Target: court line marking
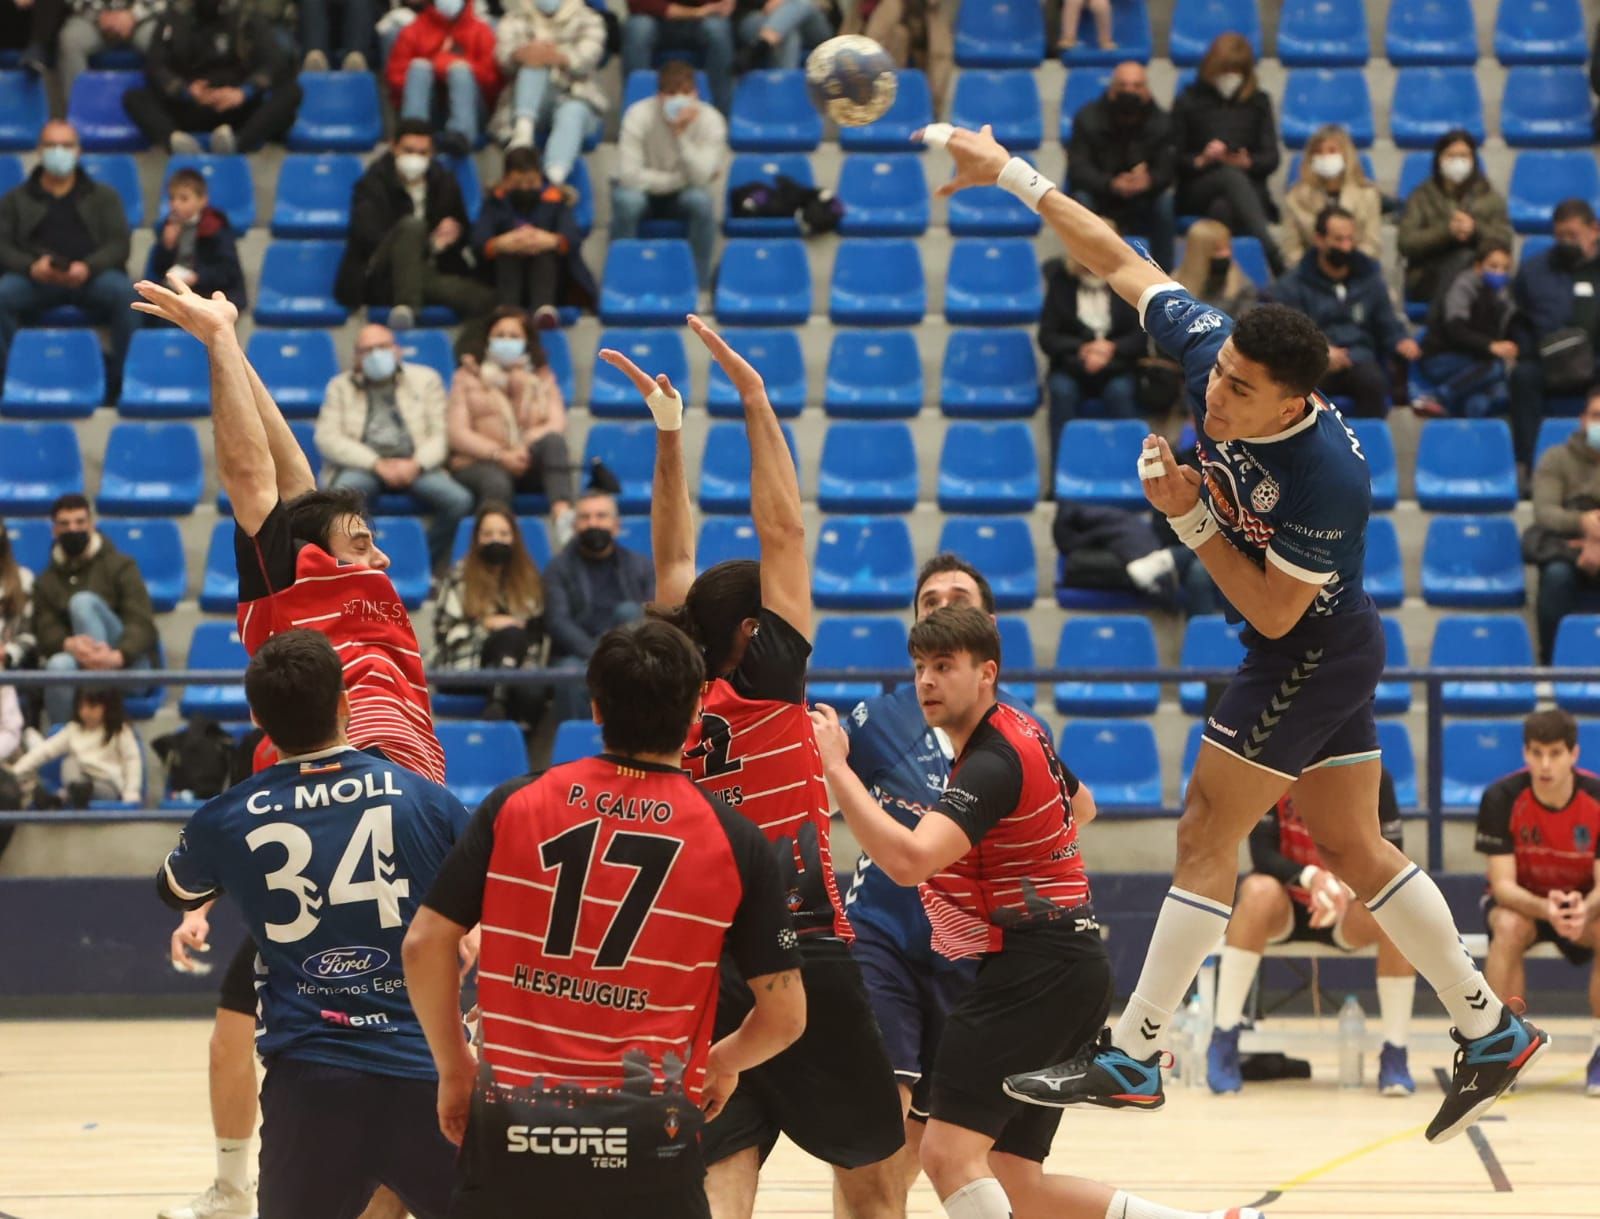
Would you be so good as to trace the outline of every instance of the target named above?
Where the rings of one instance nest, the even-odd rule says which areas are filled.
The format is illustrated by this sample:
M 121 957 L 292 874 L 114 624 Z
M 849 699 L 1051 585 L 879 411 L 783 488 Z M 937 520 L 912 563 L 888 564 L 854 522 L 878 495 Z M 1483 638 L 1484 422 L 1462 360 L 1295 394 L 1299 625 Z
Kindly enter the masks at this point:
M 1484 1131 L 1479 1128 L 1482 1122 L 1496 1119 L 1504 1121 L 1503 1115 L 1485 1115 L 1479 1122 L 1467 1128 L 1465 1132 L 1476 1152 L 1496 1193 L 1513 1192 L 1513 1188 Z M 1434 1067 L 1434 1076 L 1442 1091 L 1448 1091 L 1449 1077 L 1442 1068 Z

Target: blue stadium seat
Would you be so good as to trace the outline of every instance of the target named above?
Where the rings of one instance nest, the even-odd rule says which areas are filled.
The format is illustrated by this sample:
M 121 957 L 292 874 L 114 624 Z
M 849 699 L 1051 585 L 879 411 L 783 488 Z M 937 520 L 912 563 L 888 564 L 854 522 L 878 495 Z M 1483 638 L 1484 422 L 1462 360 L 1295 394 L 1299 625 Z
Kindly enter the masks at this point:
M 843 152 L 883 151 L 898 152 L 920 149 L 921 145 L 911 144 L 911 134 L 935 120 L 931 91 L 925 74 L 920 69 L 902 69 L 897 74 L 897 93 L 890 109 L 875 122 L 861 126 L 840 128 L 838 135 L 839 146 Z
M 149 147 L 148 141 L 127 115 L 123 105 L 123 96 L 128 90 L 143 86 L 145 79 L 143 71 L 90 71 L 83 72 L 74 82 L 68 103 L 67 118 L 77 131 L 84 150 L 99 152 L 120 152 L 139 151 Z M 10 99 L 0 98 L 0 112 L 9 118 L 14 113 Z M 43 121 L 43 110 L 28 137 L 27 147 L 32 147 L 36 142 L 38 125 Z M 0 128 L 0 146 L 16 147 L 9 136 Z
M 52 502 L 61 494 L 84 491 L 83 466 L 76 429 L 67 422 L 0 423 L 0 515 L 34 515 L 47 513 Z
M 747 72 L 737 80 L 729 120 L 729 143 L 735 151 L 813 151 L 821 141 L 823 130 L 822 118 L 810 101 L 802 69 L 756 71 Z
M 937 491 L 938 504 L 942 511 L 954 513 L 988 513 L 1031 512 L 1040 500 L 1039 468 L 1031 423 L 1017 421 L 998 422 L 952 422 L 947 429 L 939 461 Z
M 134 559 L 149 593 L 153 610 L 159 614 L 173 611 L 186 594 L 187 580 L 183 544 L 177 523 L 169 519 L 129 520 L 101 516 L 95 526 L 119 550 Z
M 1244 659 L 1245 649 L 1239 638 L 1241 626 L 1227 622 L 1222 614 L 1191 615 L 1186 624 L 1179 662 L 1181 667 L 1189 669 L 1234 668 Z M 1204 712 L 1207 700 L 1207 682 L 1198 680 L 1179 683 L 1180 706 L 1187 715 L 1199 715 Z
M 1419 150 L 1404 154 L 1397 189 L 1398 197 L 1403 201 L 1432 174 L 1432 150 Z
M 1450 721 L 1444 724 L 1442 745 L 1443 763 L 1442 801 L 1447 811 L 1476 815 L 1485 788 L 1500 778 L 1523 767 L 1522 725 L 1520 719 Z
M 1510 429 L 1504 419 L 1436 419 L 1422 429 L 1417 449 L 1415 473 L 1415 495 L 1422 509 L 1432 512 L 1489 512 L 1510 511 L 1517 502 L 1517 484 Z
M 604 750 L 600 727 L 591 720 L 571 720 L 558 723 L 552 746 L 551 765 L 556 766 L 594 756 Z
M 1056 500 L 1142 510 L 1146 502 L 1136 471 L 1138 456 L 1148 429 L 1142 420 L 1097 420 L 1073 419 L 1065 425 L 1059 446 L 1055 478 Z
M 50 562 L 50 553 L 53 545 L 52 526 L 50 519 L 30 518 L 20 518 L 13 515 L 5 521 L 4 528 L 10 542 L 12 552 L 18 563 L 33 572 L 43 572 Z M 0 438 L 5 438 L 4 428 L 12 425 L 0 425 Z
M 806 403 L 807 385 L 805 363 L 798 333 L 792 330 L 730 328 L 721 332 L 722 337 L 762 375 L 768 396 L 776 413 L 782 418 L 791 418 L 800 414 Z M 712 417 L 743 418 L 743 409 L 738 394 L 719 365 L 712 362 L 707 399 L 708 412 Z
M 1094 616 L 1084 615 L 1068 619 L 1062 626 L 1055 666 L 1065 669 L 1156 669 L 1158 662 L 1156 639 L 1149 619 L 1133 615 Z M 1054 701 L 1057 711 L 1067 716 L 1146 715 L 1155 711 L 1159 697 L 1159 685 L 1154 680 L 1146 682 L 1103 682 L 1065 681 L 1054 684 Z
M 1240 270 L 1259 288 L 1266 289 L 1274 278 L 1271 274 L 1264 250 L 1259 239 L 1248 235 L 1239 235 L 1232 238 L 1231 243 L 1233 256 Z
M 1533 647 L 1525 621 L 1518 615 L 1444 615 L 1437 620 L 1428 662 L 1434 668 L 1530 667 L 1535 663 Z M 1535 701 L 1533 682 L 1474 681 L 1470 682 L 1446 681 L 1441 688 L 1445 714 L 1509 714 L 1533 711 Z
M 1032 236 L 1040 231 L 1040 217 L 1014 196 L 997 186 L 966 188 L 947 200 L 947 226 L 955 237 Z
M 919 249 L 913 240 L 901 238 L 847 239 L 837 245 L 830 289 L 829 317 L 837 325 L 904 325 L 920 323 L 926 313 L 927 295 Z
M 555 376 L 565 403 L 571 405 L 576 401 L 575 375 L 569 342 L 565 333 L 560 330 L 550 330 L 540 333 L 539 342 L 548 364 Z
M 342 370 L 332 336 L 328 331 L 307 329 L 258 330 L 251 335 L 247 350 L 248 357 L 284 414 L 290 418 L 313 418 L 320 409 L 328 382 Z
M 90 178 L 115 188 L 122 200 L 130 229 L 135 230 L 143 227 L 145 219 L 144 195 L 137 162 L 129 153 L 85 153 L 80 158 L 80 167 Z
M 956 240 L 947 269 L 945 315 L 952 325 L 1033 324 L 1037 319 L 1043 304 L 1043 284 L 1032 242 L 1023 238 L 971 238 Z
M 1562 618 L 1558 626 L 1553 650 L 1552 663 L 1557 667 L 1600 668 L 1600 614 L 1569 614 Z M 1561 707 L 1578 714 L 1591 714 L 1600 710 L 1600 682 L 1556 682 L 1555 697 Z
M 574 218 L 581 233 L 586 236 L 593 230 L 595 216 L 595 193 L 590 174 L 585 161 L 580 157 L 573 165 L 567 184 L 577 193 L 578 198 L 574 208 Z
M 250 159 L 243 155 L 182 154 L 171 156 L 167 161 L 157 214 L 164 218 L 168 214 L 167 192 L 173 174 L 184 168 L 199 172 L 206 181 L 209 204 L 226 214 L 233 232 L 241 236 L 255 225 L 256 217 L 255 187 L 250 166 Z
M 962 417 L 1031 416 L 1037 408 L 1040 399 L 1039 376 L 1031 333 L 1018 329 L 990 330 L 955 330 L 947 337 L 941 372 L 940 405 L 946 416 Z
M 207 548 L 199 601 L 200 608 L 207 613 L 235 613 L 238 601 L 238 581 L 234 541 L 235 523 L 230 517 L 215 521 Z
M 1344 126 L 1359 149 L 1369 147 L 1376 138 L 1373 111 L 1364 68 L 1299 68 L 1289 71 L 1283 92 L 1280 125 L 1285 146 L 1302 149 L 1314 132 L 1325 124 L 1335 123 Z
M 1097 69 L 1083 68 L 1068 72 L 1060 106 L 1058 132 L 1060 142 L 1065 145 L 1070 143 L 1074 120 L 1078 112 L 1086 105 L 1104 95 L 1108 89 L 1112 73 L 1110 69 Z
M 650 376 L 664 372 L 686 402 L 692 400 L 688 361 L 680 331 L 664 329 L 613 329 L 602 332 L 598 343 L 590 382 L 591 410 L 596 416 L 641 419 L 648 418 L 649 412 L 638 392 L 625 376 L 597 357 L 599 350 L 609 348 L 623 352 Z
M 477 806 L 501 783 L 527 772 L 526 750 L 518 724 L 506 720 L 490 721 L 457 720 L 436 723 L 436 732 L 446 757 L 445 785 L 469 808 Z
M 1114 46 L 1105 49 L 1099 46 L 1091 12 L 1085 6 L 1080 20 L 1076 46 L 1071 49 L 1058 49 L 1058 57 L 1071 69 L 1082 67 L 1108 67 L 1126 61 L 1147 63 L 1154 52 L 1149 13 L 1145 0 L 1126 0 L 1112 4 L 1112 31 Z
M 825 517 L 819 532 L 813 563 L 813 599 L 823 609 L 876 609 L 902 611 L 913 599 L 915 580 L 915 559 L 909 527 L 902 517 L 868 516 Z
M 234 622 L 206 621 L 194 627 L 184 668 L 197 671 L 234 670 L 240 675 L 237 683 L 186 686 L 180 699 L 179 712 L 185 719 L 201 713 L 217 721 L 249 720 L 250 713 L 243 686 L 243 673 L 249 661 Z
M 1263 54 L 1261 25 L 1256 0 L 1176 0 L 1172 13 L 1169 41 L 1169 54 L 1174 64 L 1189 67 L 1198 65 L 1217 36 L 1226 32 L 1243 34 L 1249 40 L 1257 58 Z
M 1581 0 L 1500 0 L 1494 27 L 1494 46 L 1496 58 L 1504 65 L 1533 64 L 1583 64 L 1590 55 Z
M 1512 172 L 1508 194 L 1509 211 L 1513 226 L 1518 233 L 1549 233 L 1552 228 L 1552 213 L 1559 202 L 1569 197 L 1585 198 L 1593 208 L 1600 209 L 1600 171 L 1593 148 L 1579 150 L 1554 151 L 1544 150 L 1525 151 L 1518 154 Z
M 1581 68 L 1569 66 L 1520 66 L 1508 70 L 1501 102 L 1501 129 L 1506 142 L 1513 147 L 1554 147 L 1583 146 L 1594 142 L 1589 81 Z
M 448 392 L 454 376 L 456 364 L 449 333 L 441 329 L 426 328 L 401 331 L 396 336 L 396 347 L 402 362 L 429 368 L 438 373 Z
M 148 516 L 186 515 L 194 510 L 203 487 L 203 465 L 196 427 L 186 422 L 150 423 L 119 422 L 112 426 L 106 445 L 101 485 L 95 501 L 99 513 L 109 515 Z
M 1187 735 L 1180 768 L 1179 799 L 1181 804 L 1184 798 L 1201 749 L 1205 725 L 1201 721 L 1191 725 Z
M 696 549 L 697 571 L 702 572 L 720 563 L 732 560 L 760 560 L 760 544 L 752 519 L 747 516 L 708 516 L 702 520 L 697 539 Z
M 1007 679 L 1006 673 L 1035 667 L 1035 652 L 1026 619 L 1019 615 L 1001 615 L 996 616 L 996 625 L 1001 639 L 1002 655 L 1002 670 L 1001 689 L 1031 707 L 1037 703 L 1037 683 L 1023 682 Z
M 598 457 L 604 461 L 622 483 L 622 490 L 617 497 L 620 511 L 626 514 L 649 511 L 655 452 L 655 427 L 653 422 L 597 422 L 590 426 L 585 444 L 584 465 Z
M 954 51 L 956 64 L 964 68 L 1036 68 L 1043 58 L 1045 30 L 1042 7 L 1027 0 L 996 0 L 987 4 L 971 4 L 957 11 L 954 26 Z
M 833 335 L 827 367 L 823 402 L 826 414 L 836 417 L 909 417 L 917 415 L 922 407 L 923 383 L 920 357 L 914 333 L 909 331 L 838 330 Z
M 553 556 L 545 517 L 532 515 L 519 515 L 517 519 L 523 538 L 524 544 L 537 568 L 542 572 Z M 465 557 L 470 545 L 475 521 L 471 516 L 459 522 L 452 547 L 451 561 L 455 562 Z
M 0 414 L 13 418 L 85 418 L 106 401 L 105 367 L 99 341 L 93 330 L 65 329 L 25 329 L 15 332 L 6 366 L 3 394 L 0 398 Z
M 138 329 L 134 334 L 125 360 L 123 380 L 118 406 L 119 415 L 134 418 L 171 418 L 204 416 L 209 413 L 210 401 L 209 365 L 204 347 L 184 332 L 173 328 Z
M 910 152 L 890 154 L 862 154 L 846 157 L 841 170 L 837 196 L 846 209 L 839 228 L 843 236 L 918 236 L 925 231 L 929 222 L 929 192 L 920 157 Z
M 269 244 L 264 255 L 254 312 L 255 321 L 262 326 L 309 327 L 328 327 L 342 325 L 348 316 L 347 310 L 333 298 L 333 284 L 344 246 L 343 242 L 326 240 L 280 241 Z
M 1567 442 L 1577 429 L 1577 424 L 1573 419 L 1562 417 L 1546 417 L 1541 422 L 1536 441 L 1535 466 L 1548 449 Z
M 296 152 L 365 152 L 381 141 L 383 130 L 376 76 L 366 72 L 300 72 L 297 79 L 304 94 L 287 141 L 288 150 Z
M 1359 0 L 1285 0 L 1278 20 L 1277 55 L 1285 67 L 1340 67 L 1365 65 L 1368 60 L 1369 37 L 1364 3 Z
M 1511 517 L 1491 516 L 1434 517 L 1429 523 L 1422 555 L 1422 591 L 1425 602 L 1436 607 L 1459 608 L 1517 608 L 1525 602 L 1524 572 L 1517 527 Z
M 1363 583 L 1366 590 L 1380 608 L 1398 608 L 1404 600 L 1404 575 L 1398 538 L 1393 518 L 1385 516 L 1373 516 L 1368 522 Z
M 728 203 L 724 210 L 723 232 L 730 237 L 775 237 L 798 236 L 800 231 L 795 216 L 744 216 L 737 213 L 733 201 L 735 192 L 756 182 L 772 186 L 780 174 L 808 188 L 816 185 L 809 157 L 803 153 L 765 153 L 761 154 L 741 154 L 734 157 L 726 179 L 728 187 Z
M 702 512 L 748 515 L 750 511 L 751 481 L 751 455 L 744 424 L 724 421 L 712 424 L 707 434 L 700 470 L 698 500 Z M 791 455 L 798 469 L 797 447 L 792 427 L 785 422 L 781 427 Z M 655 448 L 651 445 L 652 462 Z
M 1379 681 L 1375 697 L 1375 708 L 1378 715 L 1402 714 L 1409 711 L 1412 699 L 1410 683 L 1402 681 Z M 1404 631 L 1399 618 L 1386 614 L 1382 619 L 1387 648 L 1387 666 L 1393 668 L 1409 665 L 1409 655 Z
M 605 325 L 682 325 L 686 316 L 697 308 L 697 280 L 692 253 L 686 240 L 616 239 L 609 244 L 601 289 L 600 314 Z
M 1148 722 L 1089 719 L 1077 719 L 1062 726 L 1057 752 L 1071 769 L 1093 792 L 1098 811 L 1110 815 L 1132 808 L 1154 809 L 1162 804 L 1162 781 L 1159 753 L 1153 728 Z
M 907 628 L 901 616 L 868 616 L 852 615 L 847 617 L 825 617 L 818 623 L 809 667 L 814 670 L 840 669 L 849 670 L 896 668 L 902 665 L 907 654 Z M 882 682 L 814 682 L 807 685 L 807 696 L 811 701 L 829 705 L 843 717 L 859 702 L 884 692 Z
M 1431 149 L 1438 137 L 1453 129 L 1464 128 L 1481 144 L 1485 134 L 1484 110 L 1475 72 L 1471 67 L 1403 67 L 1396 75 L 1390 114 L 1391 134 L 1396 145 L 1403 149 Z
M 637 102 L 656 96 L 659 90 L 657 69 L 636 69 L 628 74 L 624 82 L 622 113 Z M 709 80 L 704 70 L 696 69 L 695 74 L 696 89 L 700 101 L 707 104 L 711 102 Z
M 42 79 L 27 71 L 2 71 L 0 75 L 0 148 L 11 150 L 32 150 L 37 146 L 39 132 L 48 116 L 48 104 Z
M 426 601 L 431 587 L 431 568 L 428 549 L 422 523 L 417 516 L 387 516 L 373 517 L 375 543 L 388 555 L 391 564 L 388 573 L 402 602 L 408 609 L 417 610 Z
M 1374 510 L 1388 510 L 1395 506 L 1398 496 L 1398 479 L 1396 458 L 1392 435 L 1386 421 L 1381 419 L 1346 419 L 1345 423 L 1356 436 L 1367 461 L 1372 487 L 1372 506 Z
M 995 137 L 1013 152 L 1037 149 L 1043 140 L 1040 96 L 1033 70 L 965 70 L 958 76 L 951 106 L 951 123 L 976 130 L 986 124 L 992 125 Z
M 350 222 L 351 193 L 363 170 L 359 156 L 343 153 L 286 155 L 279 171 L 271 221 L 271 234 L 278 238 L 343 238 Z
M 1478 58 L 1477 39 L 1471 0 L 1392 0 L 1388 12 L 1385 41 L 1387 58 L 1397 67 L 1416 65 L 1473 65 Z
M 473 156 L 457 157 L 441 154 L 439 158 L 453 172 L 462 193 L 469 226 L 475 224 L 481 212 L 485 193 Z
M 129 717 L 137 721 L 147 721 L 153 718 L 166 701 L 166 686 L 157 685 L 143 688 L 124 690 L 124 705 Z M 168 667 L 164 645 L 158 635 L 151 659 L 153 668 L 160 670 Z M 101 807 L 100 802 L 92 802 L 92 807 Z M 144 752 L 144 742 L 140 741 L 141 751 Z
M 771 326 L 803 324 L 810 316 L 812 288 L 808 258 L 802 239 L 797 238 L 738 239 L 726 242 L 716 280 L 714 307 L 719 322 L 738 325 Z M 686 313 L 694 311 L 692 302 Z
M 850 513 L 898 513 L 910 511 L 916 505 L 919 485 L 916 455 L 910 428 L 900 421 L 849 422 L 830 423 L 820 457 L 817 502 L 823 512 Z
M 1380 721 L 1377 726 L 1378 741 L 1382 756 L 1382 764 L 1389 772 L 1394 785 L 1396 803 L 1402 810 L 1415 809 L 1419 804 L 1419 792 L 1415 757 L 1409 732 L 1403 721 Z
M 1038 573 L 1030 521 L 1017 517 L 949 517 L 941 530 L 938 551 L 959 554 L 980 569 L 991 584 L 997 609 L 1026 610 L 1031 608 L 1038 595 Z M 1005 667 L 1016 665 L 1015 660 L 1009 658 Z

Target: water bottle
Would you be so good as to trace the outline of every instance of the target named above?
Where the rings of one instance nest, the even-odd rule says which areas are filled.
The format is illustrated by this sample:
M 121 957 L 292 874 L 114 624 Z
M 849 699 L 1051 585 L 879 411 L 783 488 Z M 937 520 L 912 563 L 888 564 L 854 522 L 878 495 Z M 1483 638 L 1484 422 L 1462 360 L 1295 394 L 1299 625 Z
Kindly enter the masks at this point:
M 1209 1045 L 1210 1027 L 1206 1017 L 1200 995 L 1197 991 L 1190 999 L 1185 1012 L 1185 1030 L 1190 1068 L 1184 1075 L 1185 1087 L 1198 1088 L 1205 1084 L 1206 1074 L 1206 1063 Z
M 1366 1023 L 1364 1010 L 1355 995 L 1351 994 L 1346 997 L 1338 1016 L 1339 1087 L 1352 1089 L 1361 1088 L 1363 1081 L 1363 1057 L 1362 1052 L 1366 1034 Z
M 1172 1076 L 1187 1085 L 1190 1077 L 1198 1071 L 1192 1060 L 1192 1041 L 1189 1029 L 1189 1012 L 1186 1006 L 1181 1005 L 1174 1014 L 1169 1026 L 1170 1040 L 1173 1058 Z

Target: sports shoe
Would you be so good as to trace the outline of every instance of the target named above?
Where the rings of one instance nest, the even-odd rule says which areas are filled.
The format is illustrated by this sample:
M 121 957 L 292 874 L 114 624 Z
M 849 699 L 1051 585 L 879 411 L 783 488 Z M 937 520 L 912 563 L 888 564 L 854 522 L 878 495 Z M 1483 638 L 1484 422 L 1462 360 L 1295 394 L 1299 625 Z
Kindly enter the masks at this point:
M 302 66 L 302 72 L 316 72 L 320 73 L 329 71 L 329 60 L 326 52 L 319 49 L 312 49 L 306 53 Z
M 1378 1088 L 1380 1096 L 1409 1096 L 1415 1094 L 1415 1084 L 1409 1071 L 1407 1048 L 1385 1042 L 1380 1050 Z
M 175 155 L 199 155 L 203 150 L 198 140 L 192 133 L 181 131 L 175 131 L 169 139 L 169 152 Z
M 1229 1030 L 1214 1029 L 1209 1045 L 1207 1057 L 1207 1082 L 1211 1092 L 1219 1094 L 1241 1092 L 1243 1083 L 1239 1056 L 1238 1042 L 1242 1026 L 1237 1026 Z
M 1587 1070 L 1586 1091 L 1589 1097 L 1600 1097 L 1600 1048 L 1597 1048 L 1589 1061 Z
M 340 65 L 340 71 L 359 73 L 368 71 L 368 62 L 366 56 L 361 51 L 350 51 L 343 58 Z
M 254 1219 L 256 1213 L 251 1194 L 235 1190 L 221 1182 L 214 1182 L 205 1192 L 193 1199 L 186 1205 L 160 1211 L 157 1219 Z
M 1160 1051 L 1143 1060 L 1135 1059 L 1111 1044 L 1109 1029 L 1102 1029 L 1098 1040 L 1068 1060 L 1040 1070 L 1013 1075 L 1004 1080 L 1003 1091 L 1014 1099 L 1045 1107 L 1061 1108 L 1076 1104 L 1090 1104 L 1110 1108 L 1160 1109 L 1164 1104 L 1161 1070 L 1164 1056 Z
M 535 142 L 535 123 L 531 117 L 520 116 L 515 119 L 511 136 L 506 146 L 508 151 L 513 149 L 533 147 Z
M 412 329 L 416 323 L 415 311 L 408 305 L 396 305 L 391 308 L 388 317 L 388 328 L 392 331 L 404 331 Z
M 210 153 L 219 156 L 227 156 L 234 155 L 237 151 L 237 138 L 232 125 L 224 123 L 215 128 L 210 135 Z
M 1479 1038 L 1466 1039 L 1453 1027 L 1450 1034 L 1459 1046 L 1455 1056 L 1451 1083 L 1441 1107 L 1425 1133 L 1430 1143 L 1447 1141 L 1471 1125 L 1548 1046 L 1551 1041 L 1547 1033 L 1518 1016 L 1509 1005 L 1504 1008 L 1500 1022 L 1493 1031 Z

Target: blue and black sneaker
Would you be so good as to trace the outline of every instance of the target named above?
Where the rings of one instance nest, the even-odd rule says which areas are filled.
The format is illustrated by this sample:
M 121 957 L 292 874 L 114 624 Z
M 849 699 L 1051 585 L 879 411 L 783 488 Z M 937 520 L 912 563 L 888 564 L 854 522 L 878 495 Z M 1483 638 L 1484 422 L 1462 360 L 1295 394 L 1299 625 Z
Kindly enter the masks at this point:
M 1415 1093 L 1415 1084 L 1409 1070 L 1407 1048 L 1384 1042 L 1380 1053 L 1379 1064 L 1378 1089 L 1381 1096 L 1409 1096 Z
M 1458 1043 L 1451 1082 L 1442 1105 L 1426 1132 L 1427 1141 L 1434 1143 L 1446 1141 L 1470 1126 L 1548 1047 L 1550 1039 L 1547 1033 L 1523 1019 L 1506 1006 L 1494 1031 L 1475 1039 L 1466 1039 L 1454 1028 L 1450 1035 Z
M 1214 1029 L 1208 1049 L 1207 1062 L 1207 1082 L 1211 1092 L 1219 1094 L 1241 1092 L 1243 1083 L 1238 1046 L 1242 1025 L 1229 1030 Z
M 1111 1045 L 1109 1029 L 1102 1029 L 1098 1039 L 1064 1062 L 1035 1071 L 1013 1075 L 1004 1080 L 1003 1091 L 1014 1099 L 1043 1107 L 1062 1108 L 1080 1103 L 1110 1108 L 1160 1109 L 1165 1103 L 1161 1071 L 1165 1054 L 1160 1051 L 1143 1060 L 1135 1059 Z
M 1586 1076 L 1586 1092 L 1589 1097 L 1600 1097 L 1600 1048 L 1596 1048 L 1588 1064 Z

